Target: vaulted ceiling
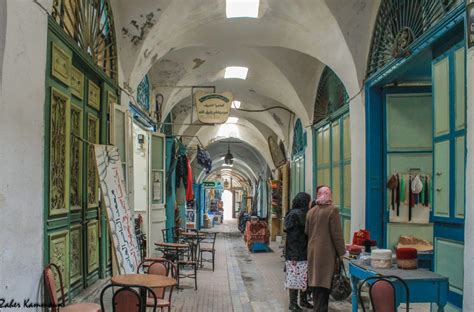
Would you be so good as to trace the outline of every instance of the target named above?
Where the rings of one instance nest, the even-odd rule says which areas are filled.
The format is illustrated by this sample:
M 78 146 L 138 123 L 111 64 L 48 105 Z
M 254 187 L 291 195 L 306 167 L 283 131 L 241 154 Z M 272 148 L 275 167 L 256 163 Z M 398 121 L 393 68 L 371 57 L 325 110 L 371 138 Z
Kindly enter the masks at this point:
M 286 150 L 290 150 L 293 126 L 296 119 L 300 118 L 304 126 L 311 125 L 318 81 L 325 66 L 329 66 L 339 77 L 344 84 L 350 97 L 359 91 L 365 72 L 371 32 L 380 0 L 260 0 L 258 18 L 226 18 L 226 0 L 118 0 L 113 2 L 120 55 L 120 78 L 133 90 L 147 73 L 154 93 L 160 93 L 164 95 L 163 117 L 172 112 L 175 134 L 197 135 L 202 143 L 210 152 L 217 170 L 221 167 L 222 157 L 228 147 L 216 142 L 230 138 L 244 143 L 231 146 L 236 161 L 234 170 L 249 178 L 257 176 L 268 169 L 274 169 L 267 142 L 269 136 L 282 141 Z M 192 107 L 190 86 L 215 86 L 217 92 L 232 91 L 235 99 L 241 102 L 240 109 L 265 111 L 253 112 L 231 109 L 232 123 L 218 126 L 201 126 Z M 250 68 L 246 79 L 224 79 L 224 69 L 229 66 L 241 66 Z

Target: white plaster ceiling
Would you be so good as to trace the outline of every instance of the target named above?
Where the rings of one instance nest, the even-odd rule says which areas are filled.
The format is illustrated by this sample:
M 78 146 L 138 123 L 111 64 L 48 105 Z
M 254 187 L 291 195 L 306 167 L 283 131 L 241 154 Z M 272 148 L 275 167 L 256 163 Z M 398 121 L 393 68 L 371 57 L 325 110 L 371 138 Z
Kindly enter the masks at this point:
M 172 111 L 175 134 L 198 135 L 205 147 L 219 138 L 220 126 L 208 127 L 196 126 L 196 116 L 190 114 L 191 92 L 189 88 L 176 88 L 176 86 L 194 86 L 213 85 L 219 91 L 232 91 L 236 99 L 242 102 L 241 108 L 254 110 L 278 106 L 283 106 L 294 112 L 294 116 L 284 110 L 274 109 L 260 113 L 231 110 L 231 116 L 240 118 L 231 137 L 247 142 L 256 149 L 270 169 L 274 169 L 266 139 L 271 136 L 283 141 L 287 151 L 291 150 L 291 133 L 295 118 L 300 118 L 305 127 L 312 122 L 313 105 L 320 76 L 325 66 L 330 66 L 344 84 L 350 96 L 359 92 L 365 72 L 366 62 L 374 20 L 380 0 L 260 0 L 260 10 L 258 19 L 241 18 L 227 19 L 225 15 L 225 0 L 115 0 L 114 6 L 120 56 L 120 67 L 123 79 L 132 89 L 136 87 L 145 74 L 149 75 L 154 91 L 162 93 L 165 99 L 163 116 Z M 244 66 L 249 68 L 247 80 L 223 79 L 223 73 L 226 66 Z

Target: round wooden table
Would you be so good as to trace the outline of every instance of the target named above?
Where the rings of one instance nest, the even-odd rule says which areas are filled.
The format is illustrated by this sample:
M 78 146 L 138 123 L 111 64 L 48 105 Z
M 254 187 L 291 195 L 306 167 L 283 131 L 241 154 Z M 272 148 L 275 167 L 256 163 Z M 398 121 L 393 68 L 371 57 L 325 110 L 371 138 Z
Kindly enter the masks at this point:
M 120 285 L 125 286 L 143 286 L 151 288 L 163 288 L 175 286 L 177 284 L 176 280 L 170 277 L 152 274 L 127 274 L 114 276 L 111 279 L 112 284 Z M 142 299 L 142 302 L 146 303 L 142 307 L 142 312 L 146 312 L 147 292 L 145 288 L 140 288 L 140 295 Z
M 181 249 L 185 249 L 189 247 L 187 244 L 179 243 L 171 243 L 161 242 L 159 243 L 155 243 L 156 246 L 161 247 L 170 248 Z
M 123 275 L 112 276 L 111 280 L 113 284 L 128 286 L 145 286 L 151 288 L 162 288 L 174 286 L 177 284 L 176 280 L 170 277 L 152 274 L 127 274 Z
M 187 238 L 197 238 L 197 237 L 201 238 L 205 238 L 206 236 L 207 235 L 203 233 L 199 233 L 199 234 L 195 232 L 182 232 L 184 233 L 180 233 L 179 235 L 184 237 Z

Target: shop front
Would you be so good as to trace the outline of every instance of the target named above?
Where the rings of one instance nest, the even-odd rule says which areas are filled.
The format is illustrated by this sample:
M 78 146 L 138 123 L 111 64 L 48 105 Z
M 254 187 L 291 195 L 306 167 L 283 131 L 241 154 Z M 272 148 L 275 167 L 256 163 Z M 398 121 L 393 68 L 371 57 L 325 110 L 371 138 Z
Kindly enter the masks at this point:
M 98 177 L 92 144 L 108 144 L 113 139 L 109 131 L 108 118 L 109 108 L 118 106 L 117 59 L 114 27 L 111 9 L 108 1 L 95 2 L 84 1 L 74 7 L 61 2 L 55 2 L 48 25 L 45 118 L 45 147 L 44 240 L 44 264 L 55 263 L 60 267 L 68 297 L 73 296 L 99 279 L 104 277 L 111 272 L 110 247 L 104 213 L 100 197 Z M 89 32 L 92 28 L 102 30 L 97 32 Z M 85 22 L 91 27 L 84 27 Z
M 350 192 L 351 182 L 351 154 L 350 119 L 348 101 L 348 94 L 343 84 L 337 76 L 330 68 L 326 66 L 321 76 L 319 83 L 314 110 L 313 124 L 313 176 L 314 184 L 313 189 L 316 190 L 317 186 L 324 185 L 330 186 L 333 191 L 334 203 L 339 209 L 345 240 L 349 243 L 351 222 L 351 196 Z
M 305 191 L 305 157 L 306 137 L 301 120 L 297 119 L 295 123 L 293 133 L 292 156 L 290 166 L 290 182 L 291 186 L 290 197 L 290 203 L 297 193 Z
M 402 2 L 388 0 L 382 1 L 376 21 L 368 63 L 365 94 L 366 100 L 367 205 L 366 209 L 366 227 L 379 246 L 392 249 L 405 244 L 416 245 L 420 255 L 420 265 L 449 278 L 449 309 L 460 310 L 462 306 L 464 265 L 464 239 L 466 128 L 466 71 L 464 31 L 465 19 L 465 7 L 463 1 L 408 1 Z

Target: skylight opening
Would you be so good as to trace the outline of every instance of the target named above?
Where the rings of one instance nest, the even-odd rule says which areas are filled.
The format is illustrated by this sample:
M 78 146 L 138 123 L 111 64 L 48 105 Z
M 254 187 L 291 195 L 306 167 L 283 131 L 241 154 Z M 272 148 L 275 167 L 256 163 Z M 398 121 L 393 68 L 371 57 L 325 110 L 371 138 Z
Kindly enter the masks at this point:
M 226 124 L 234 124 L 238 122 L 239 118 L 237 117 L 229 117 L 226 122 Z
M 254 18 L 258 18 L 260 0 L 226 0 L 226 14 L 227 18 L 236 18 L 243 17 Z
M 241 105 L 241 101 L 234 100 L 232 103 L 232 107 L 236 109 L 239 109 Z
M 227 79 L 235 78 L 237 79 L 241 79 L 245 80 L 247 77 L 248 72 L 248 68 L 246 67 L 230 66 L 232 67 L 227 67 L 225 70 L 224 78 Z

